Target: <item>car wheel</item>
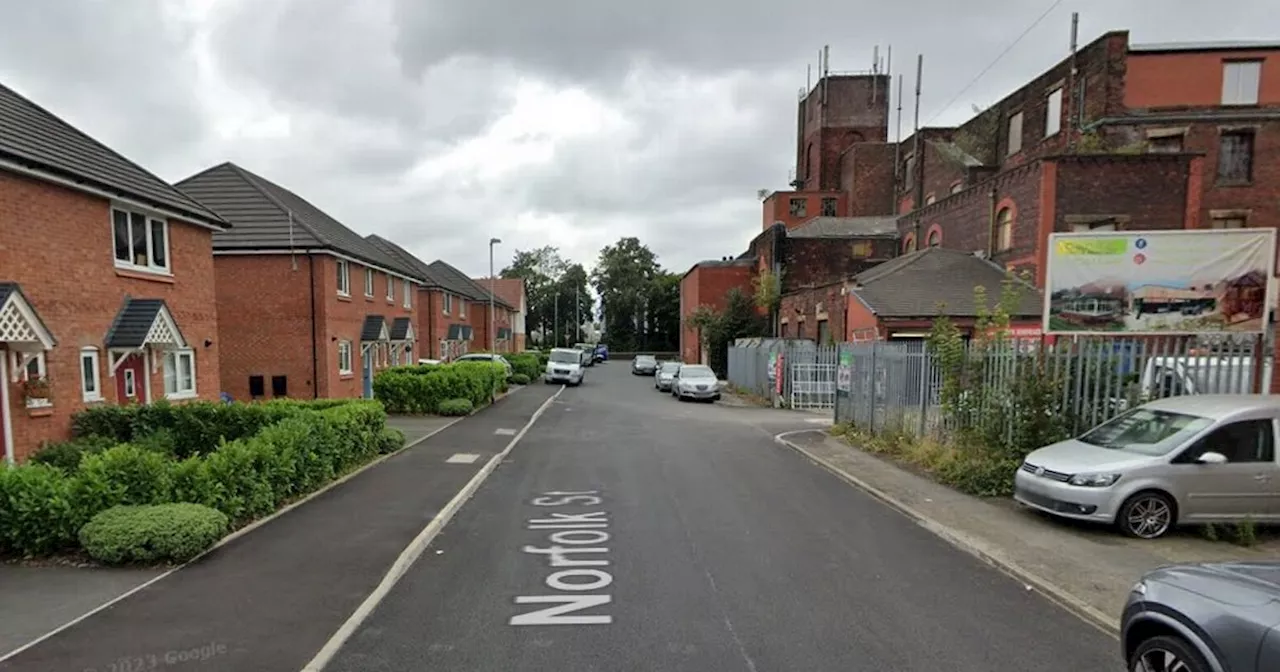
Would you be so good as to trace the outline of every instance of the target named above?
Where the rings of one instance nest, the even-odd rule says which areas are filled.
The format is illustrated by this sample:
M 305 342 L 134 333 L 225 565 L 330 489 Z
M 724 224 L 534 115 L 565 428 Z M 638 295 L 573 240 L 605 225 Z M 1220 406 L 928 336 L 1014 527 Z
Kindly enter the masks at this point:
M 1144 491 L 1131 496 L 1120 508 L 1115 521 L 1125 535 L 1143 539 L 1157 539 L 1172 529 L 1176 520 L 1176 505 L 1168 495 L 1157 491 Z
M 1165 671 L 1172 672 L 1210 672 L 1211 668 L 1203 656 L 1191 645 L 1183 639 L 1175 636 L 1161 635 L 1142 641 L 1131 654 L 1128 667 L 1131 672 Z

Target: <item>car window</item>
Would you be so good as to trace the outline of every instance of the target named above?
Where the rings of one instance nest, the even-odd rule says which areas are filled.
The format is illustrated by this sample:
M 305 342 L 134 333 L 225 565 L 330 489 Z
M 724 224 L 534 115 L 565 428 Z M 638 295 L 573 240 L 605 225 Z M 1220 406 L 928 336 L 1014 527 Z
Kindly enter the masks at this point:
M 1177 448 L 1189 439 L 1212 424 L 1211 420 L 1198 416 L 1140 407 L 1122 414 L 1111 420 L 1098 426 L 1079 437 L 1079 441 L 1104 448 L 1136 452 L 1147 455 L 1164 455 Z
M 1216 429 L 1200 440 L 1191 448 L 1179 457 L 1179 462 L 1190 462 L 1198 458 L 1206 452 L 1216 452 L 1225 456 L 1229 463 L 1248 463 L 1273 462 L 1275 458 L 1273 423 L 1272 419 L 1257 419 L 1229 423 Z
M 551 362 L 562 363 L 578 363 L 582 357 L 579 353 L 559 351 L 554 351 L 550 354 L 549 359 Z
M 693 379 L 694 378 L 714 378 L 715 375 L 710 368 L 698 366 L 700 367 L 682 367 L 680 370 L 680 377 Z

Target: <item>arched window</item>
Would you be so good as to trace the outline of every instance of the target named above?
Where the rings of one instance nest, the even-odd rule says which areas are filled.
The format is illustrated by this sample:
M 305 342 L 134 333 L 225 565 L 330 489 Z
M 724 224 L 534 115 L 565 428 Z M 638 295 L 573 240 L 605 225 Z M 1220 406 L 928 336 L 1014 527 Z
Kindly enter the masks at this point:
M 941 232 L 940 228 L 934 228 L 929 231 L 926 240 L 926 247 L 938 247 L 941 242 Z
M 1006 207 L 999 210 L 997 214 L 997 231 L 998 249 L 1003 251 L 1013 248 L 1013 212 L 1011 208 Z
M 903 249 L 904 253 L 910 253 L 916 251 L 916 239 L 914 233 L 910 233 L 904 238 L 903 245 Z

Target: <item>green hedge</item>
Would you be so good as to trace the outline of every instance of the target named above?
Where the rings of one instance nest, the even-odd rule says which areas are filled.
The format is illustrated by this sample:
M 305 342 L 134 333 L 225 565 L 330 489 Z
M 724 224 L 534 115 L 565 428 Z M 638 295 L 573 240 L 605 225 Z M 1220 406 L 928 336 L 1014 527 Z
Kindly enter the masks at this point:
M 96 515 L 114 507 L 183 503 L 202 504 L 220 512 L 237 525 L 272 512 L 286 502 L 311 492 L 345 472 L 403 444 L 403 436 L 386 433 L 386 413 L 377 402 L 342 400 L 319 402 L 270 402 L 262 404 L 233 404 L 220 416 L 227 424 L 214 425 L 207 406 L 199 404 L 169 408 L 164 416 L 144 406 L 125 407 L 122 411 L 93 410 L 76 417 L 78 431 L 129 431 L 130 441 L 103 450 L 86 435 L 66 445 L 46 448 L 58 457 L 33 458 L 31 463 L 12 468 L 0 468 L 0 552 L 34 556 L 74 549 L 80 529 Z M 164 451 L 165 435 L 182 436 L 185 431 L 214 442 L 210 449 Z M 167 417 L 174 425 L 145 424 L 159 417 Z M 244 429 L 257 422 L 262 428 L 251 435 Z M 264 417 L 280 418 L 272 424 L 261 424 Z M 138 433 L 142 427 L 151 427 L 152 435 Z
M 420 365 L 389 368 L 375 375 L 373 385 L 375 398 L 382 403 L 388 413 L 401 414 L 439 413 L 441 402 L 452 399 L 467 399 L 475 409 L 489 403 L 491 392 L 506 392 L 507 386 L 505 367 L 498 363 L 469 361 L 440 365 Z
M 470 400 L 462 398 L 444 400 L 439 405 L 439 414 L 452 417 L 468 415 L 474 411 L 474 406 Z
M 515 373 L 510 377 L 509 382 L 515 385 L 528 385 L 531 381 L 531 377 L 521 373 Z
M 523 375 L 531 380 L 539 377 L 545 368 L 545 364 L 537 353 L 516 353 L 518 354 L 506 355 L 507 360 L 511 363 L 514 373 L 518 375 Z
M 221 512 L 202 505 L 186 503 L 174 503 L 148 506 L 117 506 L 97 514 L 81 528 L 78 537 L 83 548 L 94 559 L 107 564 L 173 562 L 186 562 L 209 548 L 226 534 L 230 520 Z

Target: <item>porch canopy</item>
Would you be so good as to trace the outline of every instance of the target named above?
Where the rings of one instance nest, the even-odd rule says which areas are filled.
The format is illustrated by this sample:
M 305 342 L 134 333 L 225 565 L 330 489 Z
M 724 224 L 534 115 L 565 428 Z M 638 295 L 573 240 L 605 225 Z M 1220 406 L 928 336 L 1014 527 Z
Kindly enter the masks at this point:
M 14 282 L 0 282 L 0 342 L 18 358 L 12 372 L 16 381 L 17 372 L 26 367 L 29 360 L 40 353 L 53 348 L 56 344 L 56 340 L 28 301 L 19 284 Z
M 390 337 L 393 351 L 400 351 L 406 353 L 411 353 L 413 349 L 412 344 L 416 337 L 412 324 L 412 319 L 408 317 L 398 317 L 393 320 L 390 330 Z
M 391 340 L 389 329 L 385 319 L 382 315 L 367 315 L 362 327 L 361 338 L 362 343 L 386 342 Z
M 110 368 L 112 375 L 130 355 L 143 353 L 148 350 L 164 352 L 188 348 L 188 344 L 181 333 L 171 312 L 163 299 L 142 299 L 126 297 L 103 341 L 110 358 Z M 156 370 L 162 362 L 161 358 L 152 358 L 152 369 Z

